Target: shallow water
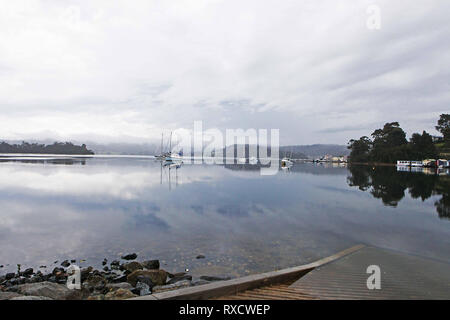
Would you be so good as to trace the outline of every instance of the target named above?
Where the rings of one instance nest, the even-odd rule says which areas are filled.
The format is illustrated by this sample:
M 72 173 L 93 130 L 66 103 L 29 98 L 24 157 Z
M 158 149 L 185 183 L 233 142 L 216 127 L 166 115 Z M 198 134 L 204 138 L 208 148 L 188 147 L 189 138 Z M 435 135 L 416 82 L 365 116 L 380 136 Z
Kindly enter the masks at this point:
M 125 253 L 137 252 L 139 261 L 146 259 L 161 259 L 162 268 L 174 272 L 189 269 L 194 276 L 205 275 L 240 276 L 303 264 L 337 252 L 355 244 L 362 243 L 409 252 L 450 262 L 449 177 L 419 173 L 398 172 L 392 167 L 354 167 L 350 170 L 344 167 L 328 167 L 312 164 L 297 164 L 288 171 L 282 170 L 275 176 L 261 176 L 253 166 L 184 165 L 178 169 L 161 168 L 160 163 L 144 158 L 115 158 L 102 157 L 89 159 L 22 161 L 0 161 L 0 266 L 0 274 L 16 270 L 16 264 L 37 268 L 44 264 L 48 271 L 65 259 L 77 259 L 77 265 L 100 267 L 103 258 L 116 259 Z M 205 255 L 206 259 L 195 259 L 198 254 Z

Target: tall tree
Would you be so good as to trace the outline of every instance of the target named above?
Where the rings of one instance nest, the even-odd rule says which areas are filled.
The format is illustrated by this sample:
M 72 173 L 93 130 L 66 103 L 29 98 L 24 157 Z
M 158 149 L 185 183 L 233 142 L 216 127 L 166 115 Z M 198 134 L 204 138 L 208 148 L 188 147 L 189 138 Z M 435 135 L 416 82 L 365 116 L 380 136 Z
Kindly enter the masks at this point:
M 437 151 L 435 146 L 433 142 L 432 136 L 425 131 L 424 130 L 422 134 L 416 133 L 413 134 L 410 140 L 411 156 L 413 159 L 410 160 L 423 160 L 429 158 L 437 158 Z
M 372 160 L 380 162 L 395 162 L 395 161 L 405 157 L 407 154 L 407 146 L 406 133 L 400 127 L 399 122 L 391 122 L 384 125 L 382 129 L 375 130 L 372 134 L 373 142 L 373 146 L 372 150 L 370 154 Z
M 450 147 L 450 114 L 441 114 L 439 119 L 438 121 L 438 125 L 435 127 L 437 131 L 441 132 L 447 145 L 449 145 Z
M 371 149 L 372 141 L 366 136 L 364 136 L 357 140 L 353 139 L 349 141 L 348 146 L 347 148 L 351 150 L 350 157 L 351 161 L 354 162 L 367 162 L 369 159 L 369 153 Z

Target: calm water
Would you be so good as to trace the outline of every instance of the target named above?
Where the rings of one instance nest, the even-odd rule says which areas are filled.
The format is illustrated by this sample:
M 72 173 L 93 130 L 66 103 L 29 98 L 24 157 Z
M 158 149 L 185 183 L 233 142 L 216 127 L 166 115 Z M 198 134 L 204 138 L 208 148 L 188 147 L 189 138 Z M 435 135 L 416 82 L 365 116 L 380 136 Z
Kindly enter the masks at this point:
M 289 172 L 281 171 L 276 176 L 261 176 L 258 170 L 243 166 L 184 165 L 178 170 L 162 169 L 159 163 L 147 159 L 131 158 L 94 158 L 81 161 L 44 161 L 28 162 L 10 161 L 0 162 L 0 265 L 4 265 L 0 273 L 16 269 L 16 264 L 33 267 L 45 265 L 51 270 L 55 260 L 72 259 L 85 259 L 81 266 L 93 265 L 99 267 L 103 258 L 116 259 L 125 253 L 137 252 L 138 260 L 161 259 L 163 269 L 174 272 L 189 268 L 194 276 L 209 275 L 239 276 L 302 264 L 329 255 L 358 243 L 365 243 L 450 261 L 450 177 L 418 173 L 398 172 L 393 167 L 355 167 L 351 169 L 310 164 L 296 164 Z M 206 255 L 205 259 L 195 259 L 198 254 Z

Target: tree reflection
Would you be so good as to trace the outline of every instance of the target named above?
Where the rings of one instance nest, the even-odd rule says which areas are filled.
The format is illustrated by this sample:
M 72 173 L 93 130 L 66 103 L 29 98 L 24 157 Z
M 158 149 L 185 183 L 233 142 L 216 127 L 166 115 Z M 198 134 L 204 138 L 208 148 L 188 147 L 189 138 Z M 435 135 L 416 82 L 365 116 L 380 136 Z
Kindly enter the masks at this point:
M 440 218 L 445 218 L 450 219 L 450 176 L 440 176 L 437 172 L 430 172 L 426 174 L 418 172 L 398 172 L 395 167 L 382 167 L 360 166 L 353 165 L 349 167 L 351 175 L 347 179 L 348 185 L 357 187 L 361 190 L 370 192 L 374 197 L 382 200 L 384 205 L 396 207 L 404 197 L 407 190 L 412 198 L 424 201 L 434 195 L 442 195 L 441 199 L 435 202 L 436 210 Z

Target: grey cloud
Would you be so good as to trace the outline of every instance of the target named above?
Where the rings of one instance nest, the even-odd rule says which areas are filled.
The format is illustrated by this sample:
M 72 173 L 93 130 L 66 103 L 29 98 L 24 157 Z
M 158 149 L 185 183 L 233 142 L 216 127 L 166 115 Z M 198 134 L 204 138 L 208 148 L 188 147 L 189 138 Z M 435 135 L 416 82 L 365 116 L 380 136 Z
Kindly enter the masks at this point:
M 365 27 L 366 9 L 373 1 L 344 2 L 326 1 L 253 1 L 218 0 L 185 2 L 136 1 L 132 3 L 99 0 L 66 5 L 56 1 L 39 1 L 25 9 L 12 2 L 6 2 L 0 16 L 0 118 L 0 138 L 17 139 L 29 137 L 67 139 L 86 136 L 91 139 L 124 142 L 159 138 L 162 129 L 192 128 L 193 120 L 203 120 L 205 128 L 279 128 L 283 144 L 345 143 L 351 138 L 370 133 L 376 127 L 388 121 L 399 121 L 409 133 L 423 129 L 432 132 L 439 113 L 447 112 L 450 99 L 448 79 L 450 74 L 450 28 L 447 22 L 450 3 L 445 0 L 421 2 L 380 0 L 382 27 L 380 31 L 370 31 Z

